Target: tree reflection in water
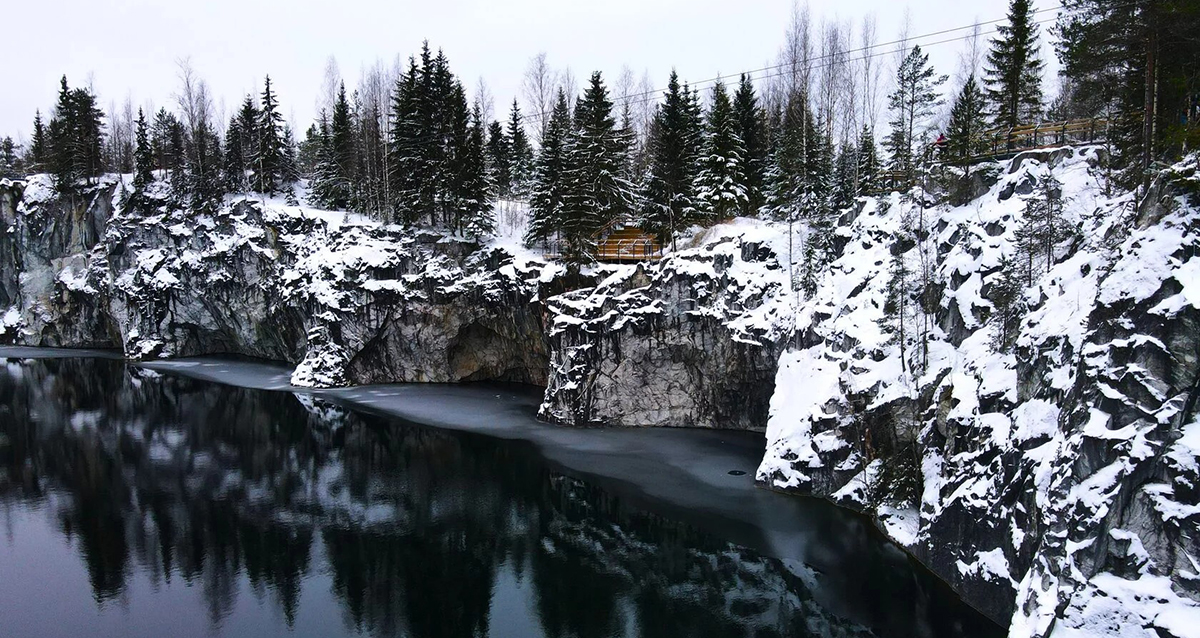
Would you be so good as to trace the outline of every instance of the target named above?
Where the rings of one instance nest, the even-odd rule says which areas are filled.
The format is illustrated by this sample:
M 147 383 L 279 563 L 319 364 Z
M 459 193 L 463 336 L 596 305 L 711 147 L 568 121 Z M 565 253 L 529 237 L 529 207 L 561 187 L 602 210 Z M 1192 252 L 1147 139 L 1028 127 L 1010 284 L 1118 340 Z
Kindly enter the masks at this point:
M 869 636 L 980 635 L 996 631 L 959 608 L 940 615 L 909 572 L 871 574 L 860 593 L 870 600 L 848 619 L 814 600 L 819 574 L 802 565 L 769 558 L 627 503 L 594 485 L 552 471 L 531 444 L 423 427 L 380 416 L 350 412 L 308 396 L 245 389 L 159 374 L 104 360 L 60 359 L 8 363 L 0 372 L 0 501 L 5 509 L 46 507 L 81 555 L 97 605 L 125 596 L 135 574 L 163 588 L 182 584 L 201 590 L 211 627 L 179 628 L 204 636 L 238 608 L 242 581 L 260 600 L 271 599 L 289 628 L 295 628 L 302 592 L 315 574 L 327 575 L 330 591 L 307 592 L 336 599 L 346 634 L 435 637 L 510 635 L 525 621 L 547 636 Z M 508 609 L 497 611 L 498 592 L 515 582 L 534 593 L 522 619 Z

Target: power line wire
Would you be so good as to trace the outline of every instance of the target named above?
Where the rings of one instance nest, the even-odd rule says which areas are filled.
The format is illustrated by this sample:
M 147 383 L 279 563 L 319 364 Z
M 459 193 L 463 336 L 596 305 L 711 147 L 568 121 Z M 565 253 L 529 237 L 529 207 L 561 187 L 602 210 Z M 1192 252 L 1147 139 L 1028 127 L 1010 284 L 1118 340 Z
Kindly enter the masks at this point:
M 900 49 L 871 53 L 861 57 L 844 60 L 832 60 L 828 62 L 808 67 L 809 71 L 822 69 L 838 64 L 846 64 L 898 53 Z M 792 72 L 791 68 L 774 73 L 755 77 L 751 74 L 763 71 L 779 69 L 781 65 L 776 65 L 749 72 L 745 72 L 749 79 L 759 81 L 780 77 Z M 658 100 L 660 91 L 640 94 L 650 96 L 642 99 L 624 101 L 620 98 L 614 100 L 614 105 L 636 105 Z M 919 45 L 925 47 L 970 39 L 976 37 L 976 33 L 965 36 L 955 37 Z M 714 83 L 729 76 L 722 76 L 718 78 L 714 78 L 691 85 L 690 87 L 697 90 L 710 87 L 701 86 L 707 83 Z M 1054 21 L 1056 19 L 1046 19 L 1048 20 L 1037 21 L 1031 24 L 1040 25 Z M 982 36 L 996 34 L 998 30 L 978 34 Z M 904 41 L 897 41 L 889 44 L 898 44 Z M 888 44 L 879 46 L 890 46 Z M 821 56 L 827 58 L 830 56 Z M 628 97 L 637 97 L 632 95 Z
M 1008 16 L 995 19 L 918 35 L 844 51 L 819 55 L 809 59 L 809 62 L 824 60 L 835 56 L 859 53 L 882 47 L 912 43 L 920 44 L 917 40 L 1006 21 Z M 775 70 L 792 65 L 786 62 L 732 74 L 722 74 L 715 77 L 695 82 L 697 86 L 739 76 L 744 74 L 752 77 L 756 73 Z M 614 103 L 627 101 L 631 99 L 664 92 L 669 89 L 663 88 L 629 95 L 615 99 Z M 926 46 L 961 40 L 998 33 L 1000 29 L 995 29 L 984 33 L 974 34 L 927 44 Z M 1036 10 L 1030 13 L 1035 14 L 1060 10 L 1060 6 Z M 1034 22 L 1034 24 L 1040 25 L 1056 20 L 1056 18 Z M 828 64 L 808 67 L 811 69 L 822 68 Z M 852 61 L 860 61 L 872 56 L 865 56 Z M 888 51 L 889 54 L 897 51 Z

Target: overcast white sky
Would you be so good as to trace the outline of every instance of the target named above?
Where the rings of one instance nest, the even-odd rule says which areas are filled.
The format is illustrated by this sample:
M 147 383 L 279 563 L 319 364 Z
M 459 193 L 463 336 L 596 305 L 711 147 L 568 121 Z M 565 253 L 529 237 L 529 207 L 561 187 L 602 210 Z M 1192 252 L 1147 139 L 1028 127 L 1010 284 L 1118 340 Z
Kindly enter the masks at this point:
M 479 77 L 485 78 L 500 111 L 519 93 L 522 76 L 530 58 L 544 50 L 552 67 L 570 67 L 581 82 L 593 70 L 602 70 L 611 84 L 624 63 L 640 74 L 647 69 L 656 88 L 662 87 L 672 66 L 692 82 L 763 66 L 776 58 L 792 11 L 793 0 L 609 0 L 601 3 L 560 0 L 423 0 L 290 0 L 282 3 L 257 0 L 202 0 L 191 2 L 152 0 L 47 0 L 11 3 L 5 10 L 5 33 L 0 39 L 0 59 L 5 61 L 0 102 L 0 135 L 27 136 L 35 109 L 51 110 L 61 75 L 65 73 L 73 86 L 91 82 L 107 112 L 110 100 L 123 101 L 128 92 L 136 105 L 170 105 L 177 82 L 176 59 L 186 55 L 228 113 L 247 91 L 259 92 L 263 74 L 270 73 L 285 113 L 300 134 L 312 119 L 327 59 L 333 55 L 351 89 L 366 64 L 416 53 L 423 38 L 444 49 L 454 70 L 473 94 Z M 896 39 L 908 8 L 913 36 L 1004 17 L 1008 0 L 912 0 L 808 0 L 814 19 L 860 21 L 865 14 L 876 14 L 879 43 Z M 954 73 L 962 41 L 928 47 L 939 72 Z M 916 41 L 931 42 L 965 34 L 958 32 Z M 1038 7 L 1058 4 L 1053 0 L 1039 0 Z

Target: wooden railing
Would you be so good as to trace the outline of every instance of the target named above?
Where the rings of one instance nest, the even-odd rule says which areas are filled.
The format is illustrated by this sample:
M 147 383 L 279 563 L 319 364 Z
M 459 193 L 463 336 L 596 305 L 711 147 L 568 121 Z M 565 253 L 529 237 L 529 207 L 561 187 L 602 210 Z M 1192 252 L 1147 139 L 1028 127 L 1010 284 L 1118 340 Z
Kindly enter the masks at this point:
M 592 236 L 592 245 L 591 256 L 598 261 L 623 263 L 661 260 L 663 256 L 663 247 L 656 238 L 644 232 L 626 220 L 616 220 L 609 223 Z M 548 259 L 560 259 L 569 251 L 565 241 L 552 239 L 546 241 L 542 246 L 542 255 Z
M 597 242 L 595 256 L 598 261 L 621 262 L 656 261 L 662 258 L 663 252 L 662 246 L 650 237 L 631 237 L 616 239 L 603 239 Z
M 881 171 L 878 175 L 878 184 L 883 190 L 902 189 L 911 186 L 923 167 L 936 168 L 946 164 L 972 164 L 984 161 L 1009 158 L 1022 152 L 1064 146 L 1096 143 L 1106 139 L 1109 134 L 1109 120 L 1105 118 L 1091 118 L 1054 122 L 1046 122 L 1010 128 L 997 128 L 979 134 L 977 148 L 984 149 L 981 153 L 966 159 L 951 159 L 945 156 L 946 143 L 936 144 L 927 147 L 928 155 L 914 167 L 914 175 L 909 175 L 902 171 Z
M 1054 122 L 1047 122 L 986 131 L 981 136 L 981 146 L 985 146 L 987 150 L 974 159 L 988 159 L 1024 151 L 1068 145 L 1093 143 L 1107 137 L 1109 125 L 1107 118 L 1091 118 Z
M 663 247 L 652 239 L 646 238 L 626 238 L 624 239 L 601 240 L 596 243 L 591 255 L 595 260 L 605 262 L 628 263 L 647 261 L 657 261 L 663 258 Z M 551 260 L 560 259 L 569 252 L 565 242 L 550 240 L 541 245 L 541 253 L 544 258 Z

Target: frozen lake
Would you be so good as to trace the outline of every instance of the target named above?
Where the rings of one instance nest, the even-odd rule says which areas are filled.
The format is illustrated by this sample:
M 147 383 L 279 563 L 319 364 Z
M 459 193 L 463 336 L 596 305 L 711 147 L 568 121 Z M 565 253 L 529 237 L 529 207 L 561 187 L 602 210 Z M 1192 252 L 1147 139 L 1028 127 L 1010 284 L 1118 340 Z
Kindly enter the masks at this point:
M 754 487 L 753 475 L 764 448 L 763 436 L 745 432 L 644 429 L 569 429 L 536 422 L 538 390 L 512 385 L 394 385 L 311 391 L 288 386 L 289 368 L 260 363 L 193 358 L 133 367 L 105 352 L 0 348 L 0 636 L 696 636 L 994 636 L 1003 634 L 859 516 L 814 499 L 777 494 Z

